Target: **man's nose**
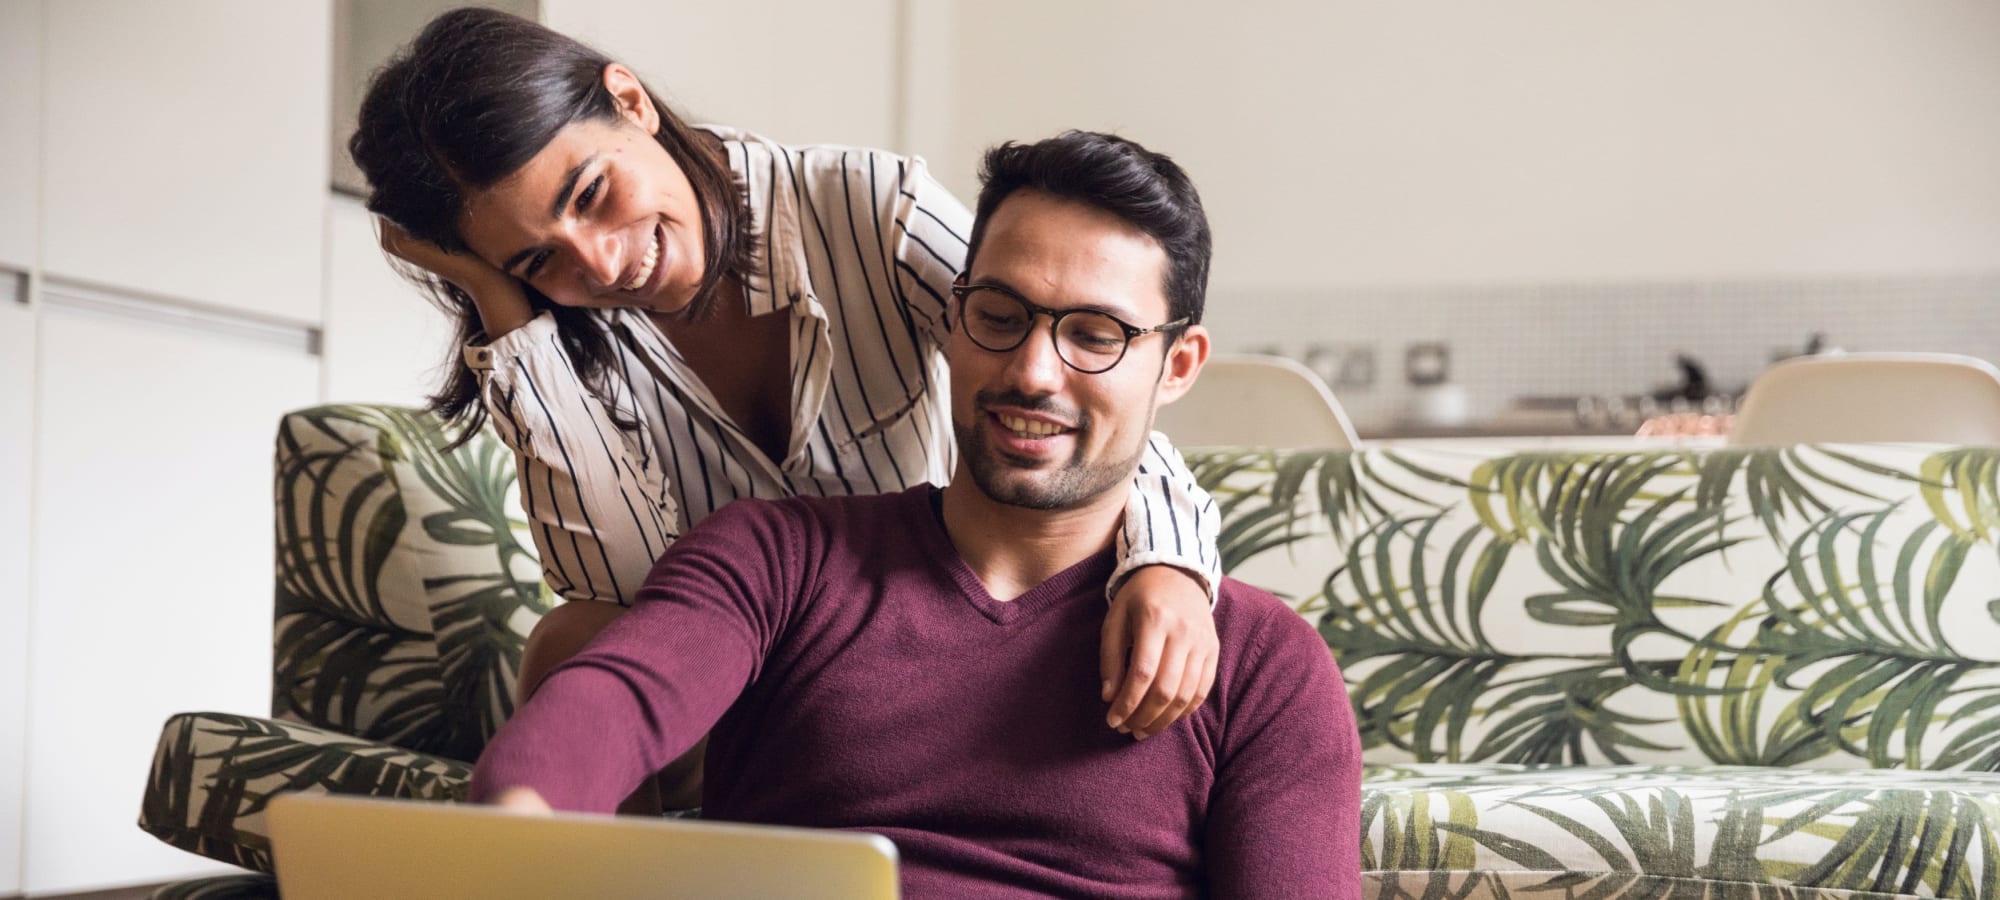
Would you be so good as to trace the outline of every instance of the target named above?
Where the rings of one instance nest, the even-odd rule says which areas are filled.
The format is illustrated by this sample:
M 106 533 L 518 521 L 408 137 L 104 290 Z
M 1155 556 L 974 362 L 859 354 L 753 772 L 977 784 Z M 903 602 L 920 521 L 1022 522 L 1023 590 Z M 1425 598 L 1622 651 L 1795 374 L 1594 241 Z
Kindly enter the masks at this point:
M 1067 367 L 1060 357 L 1053 339 L 1054 322 L 1044 315 L 1037 314 L 1033 316 L 1029 335 L 1009 354 L 1008 369 L 1014 387 L 1028 393 L 1053 393 L 1062 387 Z

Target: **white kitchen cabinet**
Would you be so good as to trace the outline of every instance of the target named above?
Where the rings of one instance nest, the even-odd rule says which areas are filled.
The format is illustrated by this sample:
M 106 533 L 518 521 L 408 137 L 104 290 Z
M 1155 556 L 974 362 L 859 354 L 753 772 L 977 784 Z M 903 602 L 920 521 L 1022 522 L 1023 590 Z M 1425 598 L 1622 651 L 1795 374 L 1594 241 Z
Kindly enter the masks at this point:
M 9 896 L 21 890 L 21 860 L 27 678 L 30 514 L 33 432 L 26 426 L 33 421 L 35 312 L 17 300 L 21 279 L 0 274 L 0 896 Z
M 272 586 L 271 458 L 276 425 L 282 412 L 317 402 L 320 371 L 302 330 L 271 332 L 225 322 L 180 323 L 172 310 L 143 307 L 106 313 L 53 288 L 42 307 L 38 372 L 32 601 L 29 632 L 25 889 L 30 894 L 93 890 L 212 873 L 227 868 L 168 846 L 135 827 L 151 756 L 163 719 L 177 711 L 208 710 L 258 714 L 268 711 Z
M 324 211 L 327 198 L 331 13 L 327 3 L 272 3 L 261 0 L 177 0 L 171 3 L 136 3 L 125 0 L 64 0 L 46 5 L 43 261 L 52 276 L 303 323 L 320 321 Z

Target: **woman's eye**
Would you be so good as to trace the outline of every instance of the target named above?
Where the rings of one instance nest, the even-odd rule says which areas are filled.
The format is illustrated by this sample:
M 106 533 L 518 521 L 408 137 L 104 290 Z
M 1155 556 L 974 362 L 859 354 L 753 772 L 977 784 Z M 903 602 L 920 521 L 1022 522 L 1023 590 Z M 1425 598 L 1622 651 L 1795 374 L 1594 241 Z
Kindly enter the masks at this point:
M 544 266 L 550 255 L 549 251 L 542 251 L 532 258 L 524 270 L 524 279 L 533 280 Z
M 579 195 L 576 201 L 576 209 L 580 212 L 585 211 L 591 204 L 604 183 L 605 177 L 600 174 L 590 182 Z

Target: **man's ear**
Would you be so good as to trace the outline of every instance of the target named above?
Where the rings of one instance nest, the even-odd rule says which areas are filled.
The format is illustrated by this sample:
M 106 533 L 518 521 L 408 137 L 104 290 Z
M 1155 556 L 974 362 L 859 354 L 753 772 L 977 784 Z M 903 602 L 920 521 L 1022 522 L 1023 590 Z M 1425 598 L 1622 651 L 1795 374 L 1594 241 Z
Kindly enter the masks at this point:
M 603 84 L 623 117 L 649 135 L 657 134 L 661 126 L 659 114 L 642 82 L 632 70 L 618 63 L 609 63 L 602 72 Z
M 1197 324 L 1187 327 L 1169 349 L 1164 363 L 1158 398 L 1160 404 L 1170 403 L 1180 398 L 1191 388 L 1209 356 L 1210 350 L 1209 336 L 1204 326 Z

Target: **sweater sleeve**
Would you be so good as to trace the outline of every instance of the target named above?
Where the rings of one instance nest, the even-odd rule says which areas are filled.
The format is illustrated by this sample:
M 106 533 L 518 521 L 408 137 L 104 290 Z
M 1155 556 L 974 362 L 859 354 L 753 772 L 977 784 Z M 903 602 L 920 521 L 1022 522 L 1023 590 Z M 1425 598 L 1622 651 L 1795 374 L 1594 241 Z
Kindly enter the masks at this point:
M 631 610 L 614 621 L 578 655 L 555 668 L 513 718 L 500 729 L 478 759 L 471 784 L 471 800 L 485 803 L 509 787 L 532 786 L 558 811 L 610 812 L 646 777 L 660 770 L 706 734 L 754 678 L 780 637 L 805 583 L 802 530 L 788 503 L 745 500 L 718 510 L 671 547 L 645 581 Z
M 1211 892 L 1217 898 L 1308 897 L 1358 900 L 1360 894 L 1360 744 L 1347 694 L 1327 647 L 1304 620 L 1276 604 L 1228 691 L 1229 712 L 1205 831 Z
M 1178 452 L 1161 432 L 1152 433 L 1131 490 L 1117 544 L 1119 562 L 1106 592 L 1109 597 L 1136 568 L 1158 564 L 1171 565 L 1201 576 L 1213 604 L 1217 601 L 1222 574 L 1218 549 L 1221 517 L 1210 495 L 1201 488 Z
M 678 514 L 657 455 L 649 451 L 648 438 L 618 428 L 602 399 L 587 389 L 561 345 L 554 317 L 545 313 L 483 347 L 467 347 L 467 361 L 480 375 L 484 400 L 498 436 L 516 455 L 521 500 L 548 584 L 568 600 L 599 600 L 629 605 L 644 576 L 675 536 Z M 624 382 L 614 377 L 612 402 L 630 406 Z

